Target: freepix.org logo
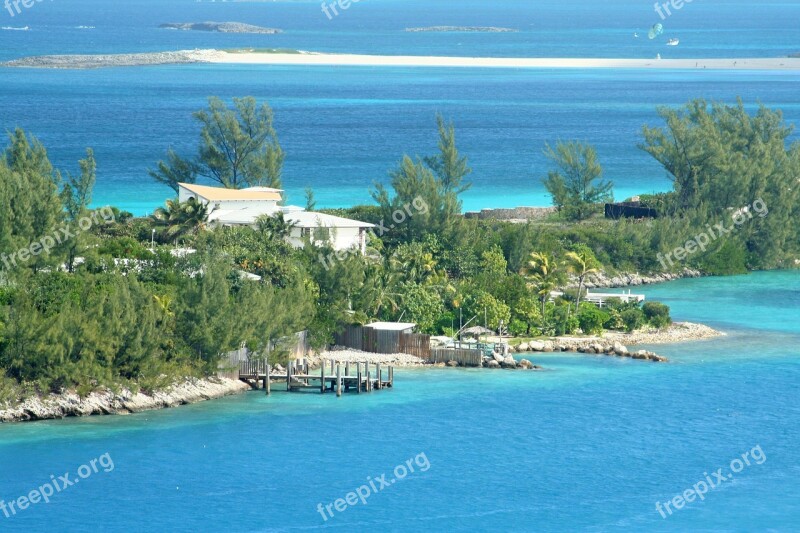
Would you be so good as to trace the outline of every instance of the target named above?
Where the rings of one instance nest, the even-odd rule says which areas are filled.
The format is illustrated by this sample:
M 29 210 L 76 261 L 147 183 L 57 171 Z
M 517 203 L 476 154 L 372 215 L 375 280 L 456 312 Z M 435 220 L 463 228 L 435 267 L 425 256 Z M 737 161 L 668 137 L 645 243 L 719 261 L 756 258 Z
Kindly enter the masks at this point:
M 45 0 L 5 0 L 4 6 L 9 13 L 11 17 L 22 13 L 22 8 L 28 9 L 32 7 L 37 3 L 43 2 Z

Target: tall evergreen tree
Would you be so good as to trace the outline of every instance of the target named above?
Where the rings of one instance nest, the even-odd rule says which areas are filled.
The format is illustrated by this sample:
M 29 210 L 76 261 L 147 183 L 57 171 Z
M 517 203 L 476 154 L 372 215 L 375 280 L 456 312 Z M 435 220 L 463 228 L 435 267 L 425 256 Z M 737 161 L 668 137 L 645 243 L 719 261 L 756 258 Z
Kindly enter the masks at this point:
M 200 143 L 197 158 L 186 160 L 171 150 L 167 153 L 167 160 L 159 162 L 156 170 L 151 170 L 150 175 L 156 180 L 168 185 L 177 191 L 179 181 L 194 183 L 199 176 L 215 182 L 225 187 L 235 189 L 259 186 L 280 188 L 282 171 L 285 155 L 273 126 L 273 112 L 267 104 L 259 105 L 254 97 L 233 98 L 233 109 L 228 108 L 224 101 L 216 97 L 210 97 L 208 110 L 201 110 L 193 114 L 201 126 Z
M 557 168 L 549 172 L 543 183 L 552 197 L 554 205 L 570 220 L 584 220 L 600 210 L 598 204 L 612 199 L 612 182 L 602 180 L 602 169 L 597 160 L 596 150 L 590 145 L 578 142 L 558 142 L 555 148 L 547 145 L 545 151 L 546 156 Z

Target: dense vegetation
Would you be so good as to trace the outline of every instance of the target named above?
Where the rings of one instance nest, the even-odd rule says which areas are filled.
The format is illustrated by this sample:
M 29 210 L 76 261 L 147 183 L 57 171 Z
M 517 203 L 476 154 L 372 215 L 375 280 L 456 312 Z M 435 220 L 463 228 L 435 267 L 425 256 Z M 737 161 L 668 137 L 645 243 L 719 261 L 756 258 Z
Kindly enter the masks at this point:
M 642 306 L 613 301 L 604 310 L 582 301 L 586 278 L 599 272 L 633 271 L 650 272 L 694 266 L 710 273 L 732 273 L 755 269 L 792 267 L 798 255 L 798 186 L 800 146 L 786 146 L 791 130 L 777 113 L 761 107 L 753 116 L 742 107 L 694 102 L 679 110 L 660 109 L 665 126 L 644 129 L 642 149 L 661 162 L 676 184 L 673 192 L 641 198 L 660 213 L 659 219 L 606 221 L 597 204 L 612 193 L 592 148 L 579 143 L 562 143 L 549 151 L 555 168 L 544 178 L 561 212 L 545 220 L 520 225 L 463 218 L 459 196 L 469 188 L 470 165 L 457 149 L 454 127 L 438 118 L 439 147 L 431 157 L 403 157 L 386 186 L 375 186 L 375 205 L 328 211 L 381 225 L 370 240 L 367 257 L 310 245 L 297 250 L 284 241 L 290 226 L 280 217 L 260 219 L 254 228 L 208 228 L 205 205 L 172 201 L 145 220 L 111 208 L 89 210 L 96 169 L 91 150 L 79 164 L 80 174 L 63 176 L 53 169 L 41 144 L 21 131 L 13 132 L 0 164 L 0 402 L 27 392 L 76 388 L 83 394 L 97 387 L 125 385 L 153 390 L 180 376 L 213 374 L 221 354 L 245 345 L 258 352 L 277 345 L 293 333 L 308 328 L 315 346 L 323 346 L 343 325 L 376 319 L 414 321 L 425 332 L 453 334 L 461 322 L 533 336 L 669 325 L 669 308 L 652 301 Z M 197 156 L 188 160 L 171 152 L 152 174 L 169 185 L 204 177 L 227 186 L 279 185 L 283 154 L 272 126 L 271 112 L 251 99 L 236 100 L 233 110 L 212 98 L 209 111 L 197 113 L 202 135 Z M 720 223 L 736 228 L 685 254 L 673 253 Z M 314 205 L 313 192 L 307 190 L 307 204 Z M 232 143 L 247 149 L 225 151 Z

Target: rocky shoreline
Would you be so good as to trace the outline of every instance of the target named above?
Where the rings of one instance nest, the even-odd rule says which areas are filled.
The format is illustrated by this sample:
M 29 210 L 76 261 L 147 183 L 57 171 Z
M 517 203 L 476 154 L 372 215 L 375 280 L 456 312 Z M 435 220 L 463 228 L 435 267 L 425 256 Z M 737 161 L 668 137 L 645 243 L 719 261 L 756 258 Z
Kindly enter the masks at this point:
M 650 351 L 644 350 L 633 351 L 618 341 L 613 341 L 609 339 L 588 339 L 568 340 L 562 339 L 554 341 L 535 341 L 521 344 L 516 348 L 515 352 L 537 352 L 541 353 L 562 352 L 570 352 L 614 356 L 656 362 L 668 362 L 667 358 Z
M 698 278 L 703 276 L 703 272 L 685 267 L 682 271 L 650 274 L 642 275 L 638 273 L 628 273 L 608 274 L 604 272 L 587 276 L 584 285 L 586 289 L 609 288 L 617 288 L 639 286 L 667 282 L 687 278 Z M 576 279 L 570 284 L 570 288 L 577 288 L 578 284 Z
M 17 405 L 0 409 L 0 423 L 57 419 L 75 416 L 128 414 L 189 404 L 241 393 L 252 388 L 242 381 L 223 378 L 207 378 L 205 379 L 187 379 L 164 390 L 155 392 L 151 395 L 123 390 L 117 393 L 108 390 L 99 392 L 94 392 L 83 398 L 73 391 L 41 397 L 29 398 Z
M 610 341 L 617 341 L 632 345 L 650 345 L 697 341 L 711 339 L 725 336 L 726 334 L 702 324 L 687 322 L 675 322 L 667 328 L 661 330 L 653 328 L 636 331 L 631 333 L 619 332 L 610 332 L 605 334 L 603 339 Z
M 189 404 L 245 392 L 252 388 L 247 383 L 232 379 L 212 377 L 204 379 L 187 379 L 166 389 L 152 394 L 136 393 L 126 389 L 116 393 L 109 390 L 94 392 L 83 398 L 73 391 L 41 397 L 33 397 L 13 406 L 0 406 L 0 423 L 57 419 L 75 416 L 128 414 Z M 556 337 L 545 340 L 527 342 L 511 349 L 508 355 L 497 354 L 483 359 L 483 368 L 498 369 L 544 370 L 526 358 L 516 360 L 513 354 L 530 353 L 569 352 L 614 356 L 656 362 L 668 362 L 667 358 L 646 350 L 630 350 L 628 346 L 694 341 L 726 335 L 702 324 L 678 322 L 663 330 L 646 330 L 630 333 L 610 332 L 601 337 Z M 410 354 L 380 354 L 335 347 L 330 350 L 306 357 L 311 368 L 319 368 L 320 363 L 332 360 L 343 363 L 366 362 L 401 368 L 459 367 L 455 361 L 434 364 Z
M 659 330 L 652 328 L 629 333 L 619 332 L 606 332 L 603 337 L 555 337 L 548 340 L 530 342 L 521 344 L 514 349 L 515 352 L 571 352 L 609 355 L 661 362 L 668 362 L 667 358 L 646 350 L 631 350 L 627 347 L 645 344 L 649 345 L 696 341 L 717 338 L 725 334 L 707 326 L 700 324 L 686 322 L 677 322 L 672 324 L 667 328 Z

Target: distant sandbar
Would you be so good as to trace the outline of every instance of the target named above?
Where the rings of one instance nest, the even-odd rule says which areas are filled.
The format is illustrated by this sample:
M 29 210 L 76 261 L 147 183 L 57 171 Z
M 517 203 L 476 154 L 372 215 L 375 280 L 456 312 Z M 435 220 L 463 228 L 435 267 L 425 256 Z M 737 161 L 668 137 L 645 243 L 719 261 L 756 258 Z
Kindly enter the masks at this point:
M 216 55 L 211 62 L 220 63 L 278 65 L 308 65 L 390 67 L 456 67 L 479 68 L 527 68 L 602 69 L 669 69 L 756 70 L 800 70 L 800 58 L 692 59 L 618 59 L 596 58 L 511 58 L 420 56 L 388 56 L 345 54 L 304 53 L 298 54 L 277 54 L 241 53 L 237 54 Z
M 517 32 L 518 30 L 510 28 L 494 27 L 459 26 L 433 26 L 429 27 L 414 27 L 405 29 L 406 32 L 462 32 L 485 33 L 504 33 Z
M 185 51 L 132 54 L 98 55 L 41 56 L 18 59 L 0 65 L 9 67 L 62 68 L 72 69 L 191 63 L 257 65 L 339 66 L 384 67 L 492 68 L 585 69 L 664 69 L 687 70 L 745 70 L 800 71 L 800 58 L 687 59 L 621 59 L 599 58 L 502 58 L 480 57 L 408 56 L 391 56 L 315 53 L 311 52 L 255 51 L 189 50 Z

